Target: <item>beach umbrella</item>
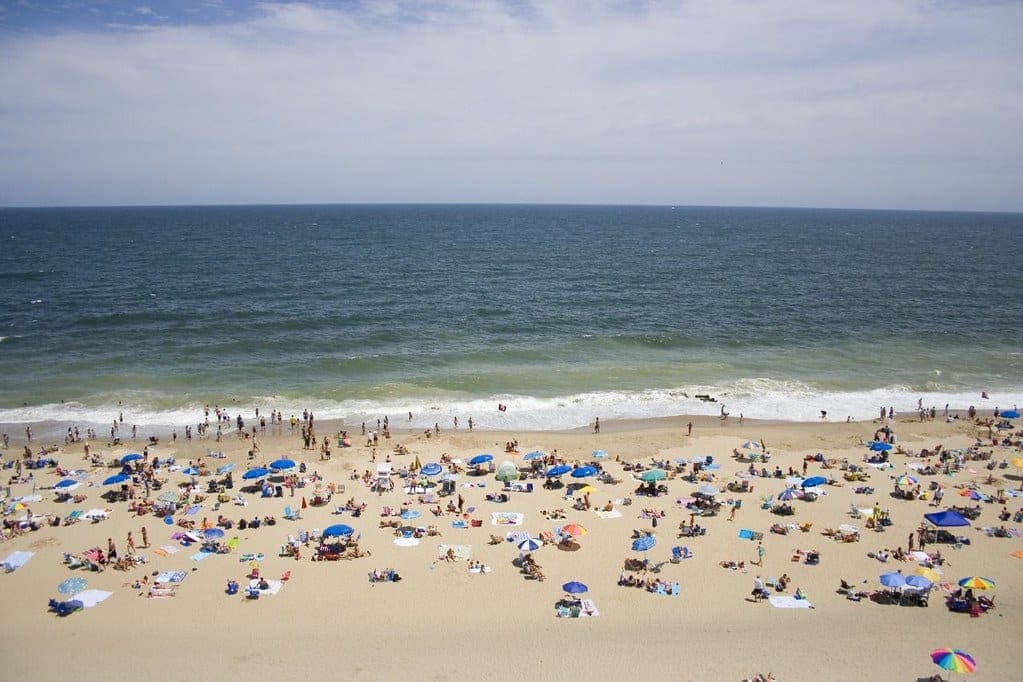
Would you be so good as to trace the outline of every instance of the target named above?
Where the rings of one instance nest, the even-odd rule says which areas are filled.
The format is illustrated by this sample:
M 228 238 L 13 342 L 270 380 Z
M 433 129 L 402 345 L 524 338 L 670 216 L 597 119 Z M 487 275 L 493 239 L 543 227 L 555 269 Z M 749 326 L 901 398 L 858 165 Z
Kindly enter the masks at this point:
M 408 520 L 419 518 L 422 514 L 418 510 L 406 509 L 399 514 L 400 518 Z
M 918 484 L 918 479 L 911 475 L 907 474 L 903 474 L 895 479 L 895 485 L 899 487 L 906 485 L 912 486 Z
M 782 501 L 790 501 L 796 499 L 802 498 L 802 493 L 796 489 L 790 488 L 786 488 L 783 492 L 778 495 L 778 499 Z
M 86 587 L 87 583 L 86 579 L 81 577 L 73 577 L 65 580 L 58 585 L 57 590 L 62 594 L 74 594 L 81 591 Z
M 1000 413 L 1000 417 L 1008 419 L 1016 419 L 1020 418 L 1020 412 L 1013 410 L 1007 410 Z
M 527 537 L 526 539 L 520 542 L 517 546 L 520 551 L 529 552 L 535 551 L 542 547 L 543 543 L 541 540 L 530 537 Z
M 576 492 L 587 494 L 595 492 L 599 489 L 591 485 L 587 484 L 580 487 L 576 489 Z
M 72 490 L 80 485 L 80 482 L 73 479 L 63 479 L 59 481 L 54 485 L 54 489 L 67 491 Z
M 656 538 L 652 535 L 646 534 L 634 540 L 631 545 L 633 551 L 641 551 L 645 552 L 652 548 L 656 545 Z
M 345 537 L 350 536 L 354 533 L 354 529 L 352 527 L 345 524 L 336 524 L 327 527 L 321 532 L 321 537 L 325 538 L 336 537 Z
M 894 572 L 888 572 L 880 575 L 880 581 L 883 586 L 890 588 L 902 588 L 906 583 L 906 577 L 900 573 Z
M 532 451 L 525 454 L 523 458 L 527 461 L 531 461 L 541 459 L 545 457 L 545 453 L 541 451 Z
M 964 489 L 960 494 L 960 496 L 966 497 L 972 500 L 977 501 L 985 501 L 988 499 L 986 495 L 975 489 Z
M 949 649 L 937 649 L 931 652 L 931 659 L 938 666 L 944 670 L 959 673 L 971 673 L 975 671 L 976 667 L 976 663 L 972 656 L 958 649 Z
M 219 528 L 210 528 L 204 531 L 204 537 L 208 539 L 216 539 L 224 537 L 225 533 L 223 529 Z
M 960 587 L 968 589 L 982 590 L 993 589 L 995 586 L 995 582 L 987 578 L 979 576 L 973 576 L 971 577 L 963 578 L 958 583 Z
M 588 586 L 578 581 L 570 581 L 562 585 L 564 591 L 569 594 L 580 594 L 588 592 Z
M 820 476 L 816 476 L 805 479 L 801 484 L 804 489 L 806 488 L 819 486 L 827 483 L 827 478 Z
M 663 480 L 666 476 L 666 472 L 661 469 L 651 469 L 643 472 L 637 477 L 644 482 L 651 482 Z
M 545 475 L 548 477 L 555 477 L 563 475 L 572 471 L 571 467 L 565 464 L 561 464 L 552 467 L 548 469 Z
M 871 441 L 869 444 L 869 450 L 876 452 L 886 452 L 891 450 L 892 446 L 888 443 L 880 441 Z
M 587 529 L 579 524 L 574 523 L 570 523 L 561 528 L 562 532 L 575 537 L 585 536 L 588 532 Z
M 424 475 L 428 476 L 432 476 L 440 474 L 443 470 L 442 466 L 438 463 L 429 463 L 422 467 L 421 471 Z
M 905 584 L 910 587 L 923 590 L 929 590 L 934 584 L 932 580 L 920 575 L 909 575 L 905 577 Z
M 117 474 L 107 478 L 103 481 L 103 485 L 113 485 L 118 484 L 130 479 L 130 476 L 126 474 Z
M 275 460 L 269 464 L 271 468 L 279 471 L 294 468 L 296 464 L 293 460 L 284 458 Z
M 261 467 L 257 467 L 249 470 L 244 473 L 242 478 L 246 480 L 250 480 L 262 478 L 266 477 L 270 472 L 265 468 Z
M 573 478 L 583 478 L 596 475 L 598 470 L 595 467 L 586 465 L 576 468 L 570 473 Z
M 1013 458 L 1011 462 L 1014 467 L 1021 469 L 1023 469 L 1023 457 L 1017 457 Z M 1020 477 L 1021 482 L 1019 490 L 1023 491 L 1023 476 Z
M 514 465 L 509 462 L 507 463 L 503 463 L 499 468 L 496 474 L 495 478 L 500 481 L 509 481 L 518 480 L 519 476 L 519 472 Z
M 483 453 L 475 456 L 469 460 L 469 465 L 473 466 L 477 466 L 488 462 L 493 460 L 493 455 L 488 453 Z
M 741 447 L 745 449 L 756 450 L 760 449 L 761 445 L 757 442 L 751 440 L 747 440 L 747 441 L 743 443 Z
M 120 462 L 123 464 L 138 460 L 143 459 L 143 455 L 139 453 L 131 453 L 121 457 Z
M 592 457 L 598 459 L 608 458 L 608 453 L 604 450 L 599 449 L 592 452 Z
M 708 497 L 712 497 L 716 495 L 720 492 L 718 488 L 710 484 L 700 485 L 697 492 L 704 496 Z
M 218 475 L 221 475 L 231 471 L 235 468 L 235 464 L 229 463 L 218 468 L 216 471 Z
M 940 582 L 941 574 L 933 568 L 921 567 L 916 570 L 916 575 L 927 579 L 934 583 Z
M 191 476 L 198 475 L 200 472 L 198 468 L 194 467 L 187 467 L 181 471 L 182 474 Z

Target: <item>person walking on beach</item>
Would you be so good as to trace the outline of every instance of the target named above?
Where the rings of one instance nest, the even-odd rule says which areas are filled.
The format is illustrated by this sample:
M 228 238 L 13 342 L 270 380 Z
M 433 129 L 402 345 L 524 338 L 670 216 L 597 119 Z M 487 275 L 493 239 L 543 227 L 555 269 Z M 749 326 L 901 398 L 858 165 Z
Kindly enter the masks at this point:
M 141 527 L 142 548 L 148 548 L 149 546 L 148 535 L 146 527 Z
M 758 566 L 762 566 L 764 559 L 766 555 L 766 551 L 763 546 L 762 543 L 758 542 L 757 552 L 758 558 L 756 564 Z
M 690 420 L 687 425 L 687 436 L 691 436 L 693 427 L 693 424 Z
M 595 417 L 594 428 L 594 433 L 599 434 L 600 432 L 600 424 L 599 417 Z
M 136 547 L 132 532 L 129 531 L 127 535 L 127 555 L 134 555 Z
M 913 533 L 910 533 L 908 537 L 908 549 L 909 553 L 914 551 L 914 546 L 915 538 Z
M 738 507 L 738 505 L 733 504 L 733 505 L 730 512 L 728 520 L 733 522 L 736 515 Z

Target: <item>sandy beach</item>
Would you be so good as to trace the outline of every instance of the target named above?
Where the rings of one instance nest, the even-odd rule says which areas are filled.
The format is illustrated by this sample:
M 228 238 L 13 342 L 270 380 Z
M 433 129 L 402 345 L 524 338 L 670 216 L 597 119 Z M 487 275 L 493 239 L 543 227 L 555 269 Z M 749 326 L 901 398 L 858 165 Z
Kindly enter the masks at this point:
M 991 498 L 1020 488 L 1019 446 L 992 446 L 986 430 L 966 420 L 920 422 L 915 415 L 899 415 L 887 424 L 898 438 L 887 463 L 871 466 L 864 461 L 881 422 L 783 423 L 681 417 L 648 421 L 601 423 L 601 431 L 507 433 L 443 429 L 431 438 L 395 428 L 377 447 L 376 463 L 358 427 L 316 422 L 316 435 L 328 434 L 332 456 L 326 461 L 285 424 L 258 435 L 259 450 L 250 460 L 251 438 L 161 438 L 149 456 L 174 459 L 179 470 L 155 472 L 165 483 L 154 499 L 191 480 L 180 468 L 201 462 L 211 471 L 233 463 L 234 486 L 224 503 L 205 491 L 211 477 L 199 476 L 199 487 L 167 526 L 160 515 L 135 516 L 126 501 L 106 502 L 103 481 L 120 470 L 107 464 L 144 447 L 144 441 L 90 444 L 104 464 L 90 464 L 81 442 L 63 445 L 52 455 L 63 470 L 78 471 L 77 502 L 56 503 L 58 474 L 53 467 L 23 471 L 4 504 L 8 521 L 28 513 L 14 501 L 31 496 L 27 510 L 38 517 L 109 508 L 106 519 L 43 527 L 4 539 L 0 561 L 19 551 L 33 554 L 23 566 L 0 576 L 5 614 L 1 665 L 10 679 L 101 679 L 125 669 L 156 679 L 330 675 L 345 679 L 517 679 L 521 678 L 739 680 L 770 671 L 777 680 L 919 680 L 942 672 L 928 658 L 933 648 L 954 647 L 969 652 L 979 663 L 974 679 L 1003 680 L 1019 677 L 1010 642 L 1023 630 L 1019 603 L 1023 578 L 1021 523 L 998 520 L 1003 505 L 959 496 L 968 486 Z M 544 477 L 519 481 L 533 492 L 509 491 L 505 502 L 486 499 L 503 491 L 494 473 L 459 476 L 452 495 L 434 498 L 441 484 L 409 494 L 396 474 L 393 491 L 375 493 L 360 475 L 390 458 L 394 470 L 445 460 L 462 467 L 480 453 L 491 453 L 498 471 L 505 461 L 527 469 L 532 450 L 576 466 L 595 463 L 619 484 L 563 475 L 565 484 L 592 484 L 589 510 L 572 506 L 583 494 L 543 488 Z M 885 572 L 917 573 L 922 561 L 877 560 L 877 552 L 905 550 L 933 501 L 932 481 L 943 485 L 942 507 L 979 505 L 983 512 L 969 527 L 948 529 L 970 543 L 926 545 L 943 558 L 927 608 L 878 603 L 868 596 L 883 589 L 878 577 Z M 276 498 L 243 492 L 247 506 L 234 505 L 246 468 L 281 458 L 303 465 L 305 484 Z M 63 558 L 114 542 L 122 557 L 130 531 L 145 562 L 127 570 L 71 568 Z M 947 610 L 945 600 L 961 578 L 981 575 L 994 581 L 994 608 L 977 617 Z M 318 542 L 298 539 L 334 524 L 350 524 L 366 557 L 314 562 Z M 174 539 L 182 521 L 215 523 L 220 514 L 236 523 L 220 541 L 233 544 L 230 553 L 199 556 L 200 544 Z M 507 534 L 554 537 L 570 523 L 586 529 L 571 545 L 546 544 L 532 553 L 545 580 L 529 579 L 516 565 L 520 552 Z M 62 618 L 47 609 L 48 599 L 70 599 L 56 588 L 69 578 L 85 578 L 87 588 L 113 593 L 102 602 Z M 806 459 L 806 474 L 835 480 L 819 487 L 816 501 L 793 500 L 794 515 L 778 516 L 770 508 L 789 485 L 799 489 Z M 667 463 L 666 492 L 655 497 L 636 494 L 635 464 L 651 469 L 655 459 Z M 911 456 L 938 446 L 967 458 L 960 469 L 928 476 L 917 470 L 939 458 Z M 581 618 L 558 618 L 556 608 L 568 581 L 585 583 Z M 685 503 L 705 484 L 719 488 L 717 515 L 694 515 Z M 753 584 L 787 574 L 791 581 L 779 600 L 753 600 Z M 895 477 L 914 475 L 928 499 L 895 498 Z M 254 567 L 280 591 L 247 600 L 245 590 Z M 751 455 L 762 456 L 761 440 L 771 460 L 752 463 L 757 472 L 792 469 L 800 478 L 748 476 Z M 665 583 L 665 594 L 618 584 L 622 575 Z M 829 535 L 843 523 L 859 528 L 859 541 L 843 542 Z M 679 524 L 694 520 L 707 531 L 703 536 L 678 538 Z M 275 525 L 239 530 L 238 520 L 275 516 Z M 406 540 L 391 522 L 437 532 Z M 143 583 L 176 572 L 186 577 L 156 590 Z M 26 442 L 13 438 L 2 462 L 20 459 Z M 632 550 L 633 540 L 650 533 L 656 542 L 646 553 Z M 689 481 L 694 459 L 709 455 L 713 463 Z M 381 517 L 383 508 L 419 512 L 418 518 Z M 842 579 L 866 596 L 857 602 L 839 591 Z M 278 556 L 290 537 L 295 539 L 301 558 Z M 372 582 L 369 575 L 390 568 L 401 580 Z M 867 526 L 876 504 L 891 525 Z M 626 559 L 647 560 L 647 571 L 623 571 Z M 337 448 L 336 432 L 349 430 L 353 446 Z M 1023 507 L 1023 497 L 1007 497 L 1007 509 L 1013 515 Z M 866 480 L 846 481 L 849 463 L 862 470 Z M 1010 537 L 991 537 L 982 529 L 1005 525 Z M 686 547 L 692 557 L 671 562 L 673 547 Z M 976 453 L 1010 465 L 989 470 Z M 350 498 L 365 511 L 336 513 Z M 333 487 L 337 492 L 321 507 L 311 502 Z M 443 510 L 461 497 L 465 516 Z M 725 486 L 746 481 L 752 492 L 730 492 Z M 442 544 L 469 560 L 447 561 Z M 299 520 L 284 519 L 285 506 L 301 512 Z M 231 579 L 241 584 L 237 595 L 224 592 Z M 817 551 L 820 563 L 807 564 L 806 553 Z M 742 569 L 723 568 L 721 562 L 744 562 Z M 142 547 L 141 528 L 146 527 L 150 547 Z M 786 525 L 786 534 L 771 531 L 772 524 Z M 980 436 L 988 445 L 970 451 Z M 544 517 L 561 508 L 565 518 Z

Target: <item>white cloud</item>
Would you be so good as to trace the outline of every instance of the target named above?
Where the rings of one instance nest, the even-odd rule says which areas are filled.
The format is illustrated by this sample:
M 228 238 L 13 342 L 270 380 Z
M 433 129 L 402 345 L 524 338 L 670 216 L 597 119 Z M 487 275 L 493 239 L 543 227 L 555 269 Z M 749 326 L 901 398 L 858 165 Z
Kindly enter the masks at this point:
M 1023 86 L 1023 49 L 1017 39 L 1023 11 L 1019 4 L 874 3 L 869 6 L 798 1 L 762 3 L 736 2 L 649 3 L 540 2 L 527 6 L 497 2 L 369 3 L 346 11 L 299 4 L 263 4 L 257 17 L 222 26 L 148 27 L 143 31 L 26 37 L 0 42 L 0 93 L 0 204 L 363 201 L 521 201 L 926 207 L 1023 210 Z

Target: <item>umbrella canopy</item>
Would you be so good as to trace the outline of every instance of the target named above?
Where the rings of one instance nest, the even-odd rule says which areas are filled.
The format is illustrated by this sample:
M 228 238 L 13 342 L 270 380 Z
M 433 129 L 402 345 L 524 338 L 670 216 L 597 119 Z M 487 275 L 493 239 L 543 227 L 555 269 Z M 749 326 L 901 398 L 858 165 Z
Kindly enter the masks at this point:
M 200 472 L 198 468 L 194 467 L 187 467 L 181 471 L 182 474 L 191 476 L 198 475 Z
M 933 568 L 921 567 L 916 570 L 916 575 L 923 577 L 929 580 L 933 583 L 938 582 L 941 578 L 941 574 Z
M 223 529 L 219 528 L 210 528 L 204 531 L 204 537 L 208 539 L 215 539 L 224 537 L 225 533 Z
M 953 510 L 943 510 L 945 511 L 924 514 L 924 518 L 932 524 L 939 527 L 951 527 L 970 526 L 969 521 L 959 513 Z
M 929 590 L 934 584 L 932 580 L 920 575 L 910 575 L 905 577 L 905 584 L 910 587 L 925 590 Z
M 441 465 L 438 463 L 429 463 L 422 467 L 421 471 L 424 475 L 428 476 L 432 476 L 440 474 L 443 470 Z
M 103 481 L 103 485 L 113 485 L 118 484 L 130 479 L 130 476 L 126 474 L 117 474 L 107 478 Z
M 1016 419 L 1020 418 L 1020 412 L 1015 410 L 1008 410 L 1000 412 L 1000 417 L 1008 419 Z
M 528 537 L 517 545 L 519 551 L 530 552 L 538 550 L 543 544 L 541 540 L 532 537 Z
M 975 501 L 985 501 L 989 498 L 986 495 L 975 489 L 964 489 L 960 494 L 960 495 L 968 498 Z
M 1016 457 L 1011 460 L 1012 465 L 1017 468 L 1023 468 L 1023 457 Z
M 224 474 L 231 471 L 235 468 L 235 464 L 229 463 L 220 467 L 216 470 L 217 474 Z
M 604 450 L 599 449 L 592 452 L 592 457 L 598 459 L 608 458 L 608 453 Z
M 906 485 L 911 486 L 918 484 L 918 479 L 911 475 L 907 474 L 903 474 L 895 479 L 895 485 L 899 487 Z
M 493 455 L 488 453 L 484 453 L 475 456 L 469 460 L 469 465 L 473 466 L 477 466 L 493 460 Z
M 743 443 L 741 447 L 745 449 L 756 450 L 761 449 L 761 445 L 757 442 L 751 440 L 747 440 L 747 441 Z
M 269 470 L 265 468 L 261 467 L 257 467 L 246 471 L 243 475 L 243 479 L 248 480 L 263 478 L 269 475 Z
M 582 466 L 575 469 L 571 471 L 571 476 L 575 478 L 583 478 L 593 476 L 597 474 L 597 469 L 592 466 Z
M 405 519 L 414 519 L 418 518 L 422 515 L 418 510 L 410 509 L 406 509 L 399 514 L 400 518 Z
M 524 455 L 524 459 L 527 461 L 531 461 L 544 458 L 546 453 L 537 450 L 529 452 Z
M 786 488 L 783 492 L 778 495 L 778 499 L 782 501 L 790 501 L 796 499 L 802 498 L 802 492 L 792 488 Z
M 277 470 L 285 470 L 289 469 L 294 468 L 296 464 L 293 460 L 285 458 L 275 460 L 269 464 L 271 468 Z
M 79 486 L 80 482 L 73 479 L 63 479 L 55 484 L 53 488 L 60 490 L 71 490 Z
M 139 453 L 131 453 L 121 457 L 120 461 L 122 464 L 138 460 L 143 459 L 143 455 Z
M 87 583 L 86 579 L 81 577 L 73 577 L 65 580 L 58 585 L 57 590 L 62 594 L 74 594 L 81 591 L 86 587 Z
M 586 494 L 595 492 L 599 489 L 591 485 L 587 484 L 576 489 L 576 492 Z
M 801 484 L 804 489 L 806 488 L 819 486 L 827 483 L 827 478 L 820 476 L 815 476 L 803 480 L 802 484 Z
M 906 577 L 900 573 L 894 572 L 888 572 L 880 575 L 880 583 L 886 587 L 893 588 L 900 588 L 906 584 Z
M 564 464 L 560 464 L 552 467 L 548 469 L 545 475 L 548 477 L 555 477 L 563 475 L 572 471 L 571 467 Z
M 707 485 L 702 485 L 698 488 L 698 492 L 702 495 L 710 497 L 717 495 L 720 492 L 718 488 L 712 485 L 706 484 Z
M 931 657 L 932 661 L 941 668 L 950 672 L 965 673 L 972 673 L 976 668 L 976 663 L 972 656 L 958 649 L 946 649 L 932 650 Z
M 656 538 L 652 535 L 644 535 L 632 542 L 632 550 L 645 552 L 652 548 L 656 545 Z
M 345 537 L 350 536 L 354 533 L 354 529 L 352 527 L 345 524 L 336 524 L 327 527 L 323 530 L 321 535 L 323 538 L 338 537 Z
M 577 537 L 585 535 L 588 533 L 587 529 L 579 524 L 573 523 L 565 525 L 561 530 L 565 533 L 572 536 Z
M 984 590 L 995 588 L 995 582 L 987 578 L 979 576 L 973 576 L 971 577 L 963 578 L 958 583 L 961 588 Z
M 519 473 L 516 467 L 511 462 L 505 462 L 499 467 L 495 477 L 500 481 L 509 481 L 518 480 L 519 476 Z
M 666 476 L 666 472 L 661 469 L 651 469 L 641 473 L 638 478 L 643 481 L 650 482 L 663 480 Z
M 891 450 L 892 446 L 888 443 L 880 441 L 871 441 L 869 445 L 870 450 L 876 452 L 886 452 Z
M 588 586 L 578 581 L 570 581 L 562 585 L 564 592 L 571 594 L 580 594 L 588 592 Z

